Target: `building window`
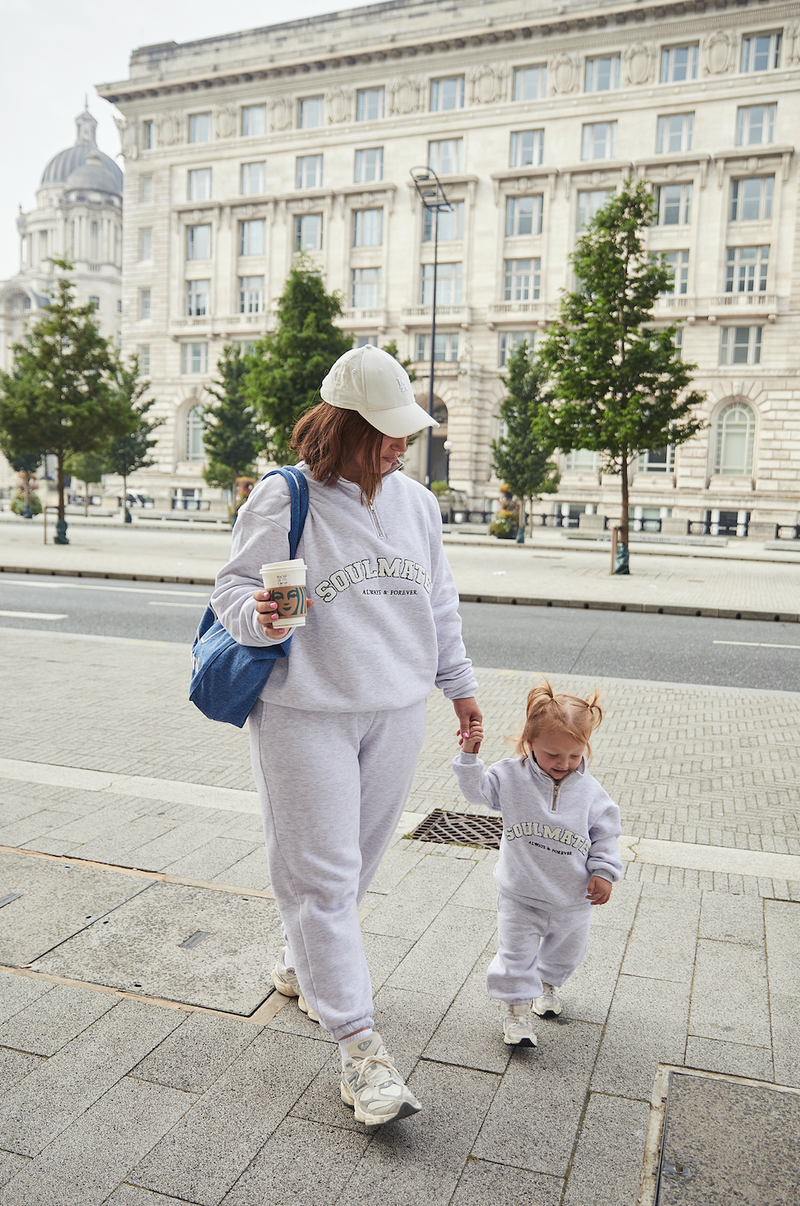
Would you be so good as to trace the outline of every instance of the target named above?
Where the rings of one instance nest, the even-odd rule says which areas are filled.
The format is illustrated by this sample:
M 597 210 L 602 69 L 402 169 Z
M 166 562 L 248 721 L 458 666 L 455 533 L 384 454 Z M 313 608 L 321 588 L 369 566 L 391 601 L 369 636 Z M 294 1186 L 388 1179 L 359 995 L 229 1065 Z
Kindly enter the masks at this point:
M 664 295 L 686 295 L 688 290 L 688 277 L 689 251 L 687 249 L 662 253 L 660 257 L 663 263 L 673 270 L 673 280 L 671 286 L 664 291 Z
M 620 55 L 614 55 L 587 59 L 585 70 L 585 92 L 595 92 L 618 89 L 620 81 Z
M 183 374 L 207 373 L 208 364 L 208 342 L 186 342 L 181 345 L 182 363 L 181 370 Z
M 438 362 L 454 362 L 458 360 L 458 346 L 459 338 L 458 333 L 437 333 L 435 339 L 433 361 Z M 430 334 L 418 333 L 415 338 L 415 362 L 429 362 L 431 358 L 431 339 Z
M 139 289 L 139 316 L 140 320 L 149 320 L 151 317 L 151 292 L 150 288 Z
M 90 258 L 94 261 L 99 260 L 99 224 L 94 220 L 90 225 Z
M 367 336 L 357 336 L 353 347 L 358 348 L 366 346 L 378 346 L 378 341 L 377 336 L 373 335 Z
M 150 373 L 150 345 L 139 345 L 137 349 L 139 377 L 147 377 Z
M 152 259 L 152 228 L 144 228 L 139 230 L 139 259 L 142 261 L 148 261 Z
M 578 449 L 571 452 L 566 455 L 565 468 L 569 471 L 598 473 L 600 469 L 601 463 L 601 454 L 592 450 L 582 449 Z
M 354 211 L 353 220 L 353 247 L 377 246 L 382 244 L 383 228 L 383 208 Z
M 661 448 L 648 450 L 639 453 L 638 472 L 670 474 L 674 473 L 674 446 L 668 445 Z
M 140 178 L 140 201 L 143 203 L 152 203 L 153 199 L 153 179 L 152 175 L 147 175 Z
M 385 108 L 385 88 L 381 87 L 357 90 L 357 121 L 363 121 L 378 120 L 384 118 Z
M 294 249 L 298 251 L 316 251 L 322 248 L 323 214 L 304 214 L 295 217 L 295 226 Z
M 524 301 L 537 300 L 540 295 L 540 273 L 541 261 L 539 257 L 524 259 L 506 259 L 504 265 L 504 301 Z
M 431 80 L 430 89 L 430 112 L 438 112 L 456 110 L 464 107 L 465 87 L 465 76 L 447 78 Z
M 542 230 L 543 202 L 543 194 L 537 194 L 532 196 L 514 197 L 508 197 L 506 203 L 506 237 L 512 237 L 524 235 L 541 234 Z
M 211 224 L 202 224 L 200 225 L 191 225 L 187 227 L 187 260 L 199 260 L 211 258 Z
M 351 282 L 351 295 L 352 307 L 362 309 L 377 308 L 380 304 L 381 282 L 381 267 L 368 267 L 352 269 Z
M 583 126 L 581 159 L 586 160 L 616 157 L 617 125 L 616 121 L 587 124 Z
M 191 280 L 187 282 L 187 298 L 186 315 L 192 317 L 199 317 L 206 316 L 210 311 L 209 302 L 210 280 L 204 279 L 202 280 Z
M 761 354 L 762 326 L 726 327 L 721 327 L 720 336 L 720 365 L 751 365 L 760 363 Z
M 264 276 L 247 276 L 239 277 L 239 313 L 259 313 L 264 311 Z
M 769 253 L 769 245 L 760 246 L 727 248 L 725 293 L 740 293 L 765 292 L 767 288 Z
M 536 166 L 541 165 L 543 161 L 544 129 L 536 129 L 511 133 L 509 167 Z
M 383 180 L 384 147 L 375 147 L 355 151 L 355 162 L 354 183 L 363 183 Z
M 693 187 L 691 183 L 657 186 L 655 190 L 656 211 L 654 217 L 654 224 L 661 225 L 689 224 L 691 220 L 691 207 Z
M 242 136 L 263 136 L 266 132 L 266 105 L 257 105 L 255 106 L 246 106 L 242 108 L 242 123 L 241 128 Z
M 152 149 L 154 145 L 154 124 L 152 120 L 143 121 L 142 130 L 142 149 L 147 150 Z
M 323 155 L 299 156 L 296 160 L 296 185 L 297 189 L 310 188 L 320 188 L 323 184 Z
M 266 190 L 266 161 L 246 163 L 241 165 L 240 184 L 241 195 L 253 195 L 263 194 Z
M 118 315 L 121 315 L 123 311 L 122 300 L 118 298 L 117 302 L 116 309 Z M 28 307 L 22 307 L 25 308 L 30 308 Z
M 299 128 L 303 129 L 307 129 L 320 127 L 323 123 L 323 96 L 316 96 L 299 100 Z
M 212 168 L 205 168 L 188 171 L 188 200 L 201 201 L 210 199 L 212 194 Z
M 100 310 L 100 297 L 95 295 L 89 295 L 89 305 L 95 310 Z
M 737 112 L 736 141 L 737 146 L 773 143 L 775 119 L 777 106 L 774 104 L 740 107 Z
M 210 141 L 211 135 L 211 113 L 202 113 L 189 116 L 189 142 L 194 144 L 199 143 L 204 143 Z
M 444 242 L 463 239 L 464 211 L 464 200 L 451 202 L 451 209 L 438 211 L 438 242 Z M 434 241 L 434 211 L 426 208 L 424 214 L 422 243 Z
M 186 460 L 196 462 L 205 460 L 203 438 L 204 431 L 203 412 L 202 406 L 195 406 L 187 413 L 186 428 Z
M 462 297 L 462 262 L 450 262 L 438 264 L 436 287 L 436 305 L 460 305 Z M 427 263 L 422 266 L 421 297 L 421 305 L 431 305 L 433 284 L 433 264 Z
M 428 143 L 428 166 L 440 175 L 452 175 L 463 171 L 463 138 L 432 141 Z
M 665 83 L 680 82 L 697 79 L 699 51 L 699 44 L 676 46 L 662 49 L 660 82 Z
M 782 36 L 780 32 L 743 37 L 742 42 L 741 72 L 755 72 L 776 69 L 780 66 L 780 57 Z
M 763 177 L 732 179 L 731 187 L 730 221 L 766 220 L 772 218 L 772 205 L 774 185 L 774 176 Z
M 656 149 L 657 153 L 673 153 L 690 151 L 692 147 L 694 113 L 684 113 L 657 117 L 657 142 Z
M 527 344 L 529 351 L 533 351 L 535 344 L 535 333 L 531 331 L 500 331 L 499 336 L 499 350 L 498 367 L 505 367 L 509 358 L 523 345 Z
M 240 222 L 239 227 L 239 256 L 263 255 L 265 242 L 265 219 L 252 219 Z
M 577 224 L 579 230 L 593 219 L 597 213 L 607 202 L 613 191 L 609 189 L 598 189 L 594 190 L 579 191 L 577 209 Z
M 513 97 L 514 101 L 525 101 L 541 99 L 546 96 L 547 86 L 547 68 L 545 64 L 515 69 L 514 74 L 514 82 Z
M 726 475 L 743 477 L 750 476 L 752 472 L 755 425 L 755 417 L 750 408 L 742 403 L 734 402 L 724 407 L 717 417 L 714 473 L 718 475 Z

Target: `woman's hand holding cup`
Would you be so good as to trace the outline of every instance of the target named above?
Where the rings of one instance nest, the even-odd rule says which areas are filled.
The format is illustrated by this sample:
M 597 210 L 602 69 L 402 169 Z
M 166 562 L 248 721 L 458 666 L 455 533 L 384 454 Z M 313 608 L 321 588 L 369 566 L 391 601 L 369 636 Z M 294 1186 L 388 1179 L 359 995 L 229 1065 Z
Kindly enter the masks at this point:
M 255 608 L 257 622 L 262 626 L 269 637 L 275 638 L 284 636 L 290 631 L 289 627 L 281 626 L 277 604 L 271 600 L 271 591 L 262 590 L 254 592 Z M 313 605 L 313 601 L 308 599 L 306 605 L 309 610 Z

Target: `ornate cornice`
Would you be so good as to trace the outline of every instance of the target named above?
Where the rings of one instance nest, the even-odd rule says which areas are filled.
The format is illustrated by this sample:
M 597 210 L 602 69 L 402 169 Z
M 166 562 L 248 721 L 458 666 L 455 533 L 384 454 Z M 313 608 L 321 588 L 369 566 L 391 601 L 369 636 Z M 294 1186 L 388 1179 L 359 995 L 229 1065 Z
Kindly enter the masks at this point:
M 400 60 L 413 60 L 423 56 L 512 43 L 568 35 L 585 35 L 597 31 L 609 31 L 626 25 L 639 26 L 644 22 L 707 15 L 719 22 L 726 8 L 739 19 L 753 18 L 755 12 L 743 11 L 735 0 L 683 0 L 666 4 L 646 1 L 635 6 L 621 5 L 619 9 L 559 15 L 558 19 L 533 24 L 510 25 L 506 28 L 486 28 L 485 24 L 450 38 L 420 39 L 398 44 L 385 39 L 381 44 L 356 50 L 352 54 L 326 53 L 245 70 L 210 71 L 171 80 L 143 80 L 139 83 L 132 80 L 96 86 L 98 94 L 112 104 L 126 104 L 170 96 L 213 93 L 224 88 L 260 81 L 285 81 L 373 63 L 391 65 Z M 760 0 L 761 21 L 778 16 L 776 9 L 791 15 L 793 6 L 781 3 L 767 10 L 765 0 Z M 273 57 L 265 41 L 264 56 L 268 60 Z

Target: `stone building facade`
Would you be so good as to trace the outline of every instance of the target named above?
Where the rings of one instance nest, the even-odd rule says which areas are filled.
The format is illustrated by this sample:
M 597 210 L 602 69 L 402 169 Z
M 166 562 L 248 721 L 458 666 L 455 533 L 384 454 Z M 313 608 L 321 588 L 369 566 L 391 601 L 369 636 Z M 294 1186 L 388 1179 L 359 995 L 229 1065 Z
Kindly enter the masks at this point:
M 198 411 L 225 341 L 251 342 L 268 328 L 294 253 L 304 249 L 344 298 L 343 326 L 359 340 L 396 343 L 415 363 L 420 399 L 427 397 L 433 234 L 408 173 L 421 164 L 436 168 L 454 208 L 439 224 L 435 396 L 442 423 L 434 447 L 434 477 L 444 476 L 449 441 L 449 481 L 477 504 L 497 494 L 490 467 L 505 357 L 524 337 L 535 343 L 571 282 L 569 259 L 582 224 L 627 176 L 649 179 L 658 194 L 658 221 L 648 233 L 649 247 L 674 265 L 676 286 L 657 306 L 658 322 L 680 321 L 683 356 L 699 365 L 695 385 L 706 394 L 706 429 L 687 446 L 643 452 L 632 469 L 632 503 L 640 524 L 667 518 L 737 526 L 798 522 L 800 417 L 797 352 L 800 275 L 796 138 L 800 125 L 800 4 L 795 0 L 686 0 L 674 3 L 567 0 L 524 7 L 513 1 L 392 0 L 386 3 L 190 43 L 145 47 L 132 54 L 129 80 L 98 88 L 118 109 L 126 167 L 122 346 L 139 352 L 162 414 L 158 469 L 142 480 L 163 501 L 198 497 L 203 453 Z M 603 476 L 593 453 L 564 456 L 557 512 L 619 514 L 619 481 Z M 410 470 L 421 475 L 421 448 L 412 452 Z

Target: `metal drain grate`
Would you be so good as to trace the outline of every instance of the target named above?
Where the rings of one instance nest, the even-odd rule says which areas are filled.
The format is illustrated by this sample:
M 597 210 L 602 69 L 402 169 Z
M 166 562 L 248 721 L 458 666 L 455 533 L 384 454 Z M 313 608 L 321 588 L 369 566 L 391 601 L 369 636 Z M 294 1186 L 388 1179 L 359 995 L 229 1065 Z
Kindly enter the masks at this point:
M 410 835 L 413 839 L 449 844 L 471 846 L 492 849 L 499 849 L 503 828 L 502 818 L 498 817 L 461 814 L 437 809 L 428 815 L 425 819 Z

